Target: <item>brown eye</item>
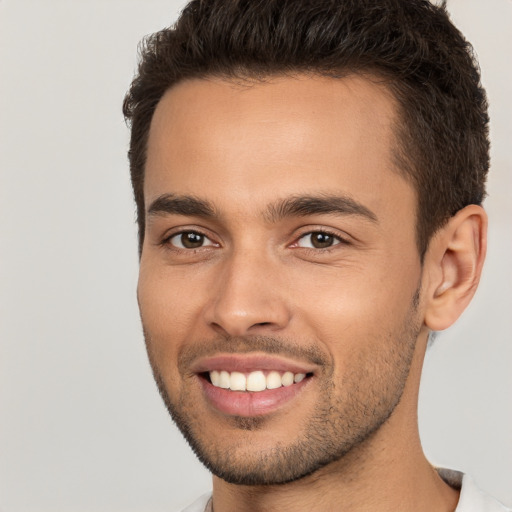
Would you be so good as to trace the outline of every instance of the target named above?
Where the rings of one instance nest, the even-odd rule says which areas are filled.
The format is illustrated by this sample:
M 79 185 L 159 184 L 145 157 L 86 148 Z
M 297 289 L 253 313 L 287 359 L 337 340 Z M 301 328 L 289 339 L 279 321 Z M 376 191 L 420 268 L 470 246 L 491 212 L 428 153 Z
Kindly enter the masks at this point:
M 192 231 L 187 231 L 176 234 L 169 239 L 169 243 L 175 247 L 182 249 L 196 249 L 201 248 L 207 246 L 211 246 L 215 245 L 212 241 L 203 234 Z
M 298 242 L 298 246 L 302 247 L 319 249 L 323 249 L 331 247 L 340 243 L 340 239 L 334 235 L 324 232 L 317 231 L 319 232 L 314 232 L 308 233 L 301 237 Z
M 181 236 L 181 241 L 182 245 L 186 248 L 191 248 L 189 249 L 197 248 L 202 246 L 204 240 L 204 236 L 196 233 L 191 232 L 189 233 L 183 233 Z

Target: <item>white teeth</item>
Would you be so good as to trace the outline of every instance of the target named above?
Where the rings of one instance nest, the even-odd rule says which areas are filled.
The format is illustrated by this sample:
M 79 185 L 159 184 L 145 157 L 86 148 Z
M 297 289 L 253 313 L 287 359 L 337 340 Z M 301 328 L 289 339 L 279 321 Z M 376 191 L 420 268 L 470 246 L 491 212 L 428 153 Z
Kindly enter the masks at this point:
M 246 387 L 247 391 L 261 391 L 266 389 L 266 379 L 264 373 L 261 371 L 254 371 L 256 372 L 251 372 L 247 378 L 247 385 Z
M 267 389 L 275 389 L 281 387 L 282 385 L 281 375 L 276 371 L 271 371 L 267 376 L 266 381 L 266 385 Z
M 219 382 L 219 387 L 226 389 L 230 389 L 230 376 L 229 372 L 225 371 L 221 371 L 220 373 Z
M 213 385 L 217 387 L 220 387 L 220 373 L 217 371 L 214 371 L 210 372 L 210 378 Z
M 289 386 L 293 384 L 294 380 L 294 374 L 291 372 L 285 372 L 282 377 L 282 385 L 285 386 Z
M 222 371 L 214 370 L 209 373 L 211 382 L 214 386 L 235 391 L 248 391 L 255 392 L 262 391 L 266 389 L 276 389 L 283 386 L 287 387 L 295 383 L 299 383 L 306 377 L 306 373 L 299 373 L 295 374 L 289 371 L 282 374 L 276 371 L 271 371 L 265 376 L 264 371 L 254 371 L 246 375 L 240 372 L 230 372 L 223 370 Z
M 239 372 L 232 372 L 230 378 L 230 384 L 229 388 L 232 390 L 237 391 L 245 391 L 246 389 L 247 380 L 244 374 Z

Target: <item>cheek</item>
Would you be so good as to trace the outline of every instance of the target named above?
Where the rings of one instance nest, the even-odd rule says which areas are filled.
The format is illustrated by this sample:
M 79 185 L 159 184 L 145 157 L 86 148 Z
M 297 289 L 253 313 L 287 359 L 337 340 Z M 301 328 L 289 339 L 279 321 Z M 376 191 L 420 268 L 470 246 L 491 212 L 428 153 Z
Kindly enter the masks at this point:
M 175 356 L 183 342 L 189 335 L 190 326 L 194 324 L 193 319 L 197 301 L 197 296 L 183 280 L 178 275 L 172 276 L 165 269 L 147 268 L 152 266 L 141 263 L 137 292 L 141 317 L 145 333 L 149 340 L 152 354 L 158 364 L 163 364 L 163 361 L 176 361 Z
M 390 260 L 383 265 L 374 264 L 361 267 L 354 266 L 330 270 L 330 272 L 310 272 L 307 279 L 301 278 L 301 289 L 296 291 L 294 295 L 301 298 L 295 305 L 298 317 L 307 329 L 308 324 L 313 328 L 313 334 L 318 341 L 327 345 L 327 349 L 332 352 L 350 352 L 356 349 L 378 344 L 382 339 L 403 328 L 404 320 L 409 313 L 414 295 L 419 284 L 420 268 L 416 265 L 393 264 Z

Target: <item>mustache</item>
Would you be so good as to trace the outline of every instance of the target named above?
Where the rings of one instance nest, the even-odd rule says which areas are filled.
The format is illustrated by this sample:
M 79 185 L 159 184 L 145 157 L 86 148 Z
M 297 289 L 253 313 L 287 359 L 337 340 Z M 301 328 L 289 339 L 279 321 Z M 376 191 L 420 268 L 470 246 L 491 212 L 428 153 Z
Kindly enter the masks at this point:
M 178 356 L 178 367 L 180 371 L 186 371 L 195 360 L 205 357 L 212 357 L 219 353 L 228 354 L 244 354 L 256 352 L 260 352 L 266 354 L 286 357 L 320 366 L 324 366 L 330 364 L 330 357 L 316 345 L 299 343 L 295 341 L 274 337 L 257 335 L 259 336 L 217 338 L 210 340 L 206 340 L 187 345 L 180 352 Z

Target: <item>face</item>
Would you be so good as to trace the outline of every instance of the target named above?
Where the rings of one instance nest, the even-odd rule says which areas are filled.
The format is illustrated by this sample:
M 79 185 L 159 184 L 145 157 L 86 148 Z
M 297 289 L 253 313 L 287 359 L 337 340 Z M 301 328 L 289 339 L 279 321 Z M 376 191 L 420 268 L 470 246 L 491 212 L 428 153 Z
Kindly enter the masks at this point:
M 147 224 L 140 266 L 138 297 L 149 357 L 159 389 L 173 417 L 196 453 L 213 473 L 231 483 L 266 484 L 290 482 L 343 459 L 345 455 L 364 446 L 396 415 L 397 405 L 411 378 L 410 367 L 422 322 L 418 308 L 421 268 L 415 242 L 416 195 L 410 185 L 401 178 L 393 163 L 395 108 L 385 88 L 360 77 L 336 79 L 299 76 L 274 79 L 265 84 L 239 85 L 217 79 L 182 82 L 167 92 L 156 109 L 149 136 L 144 194 Z

